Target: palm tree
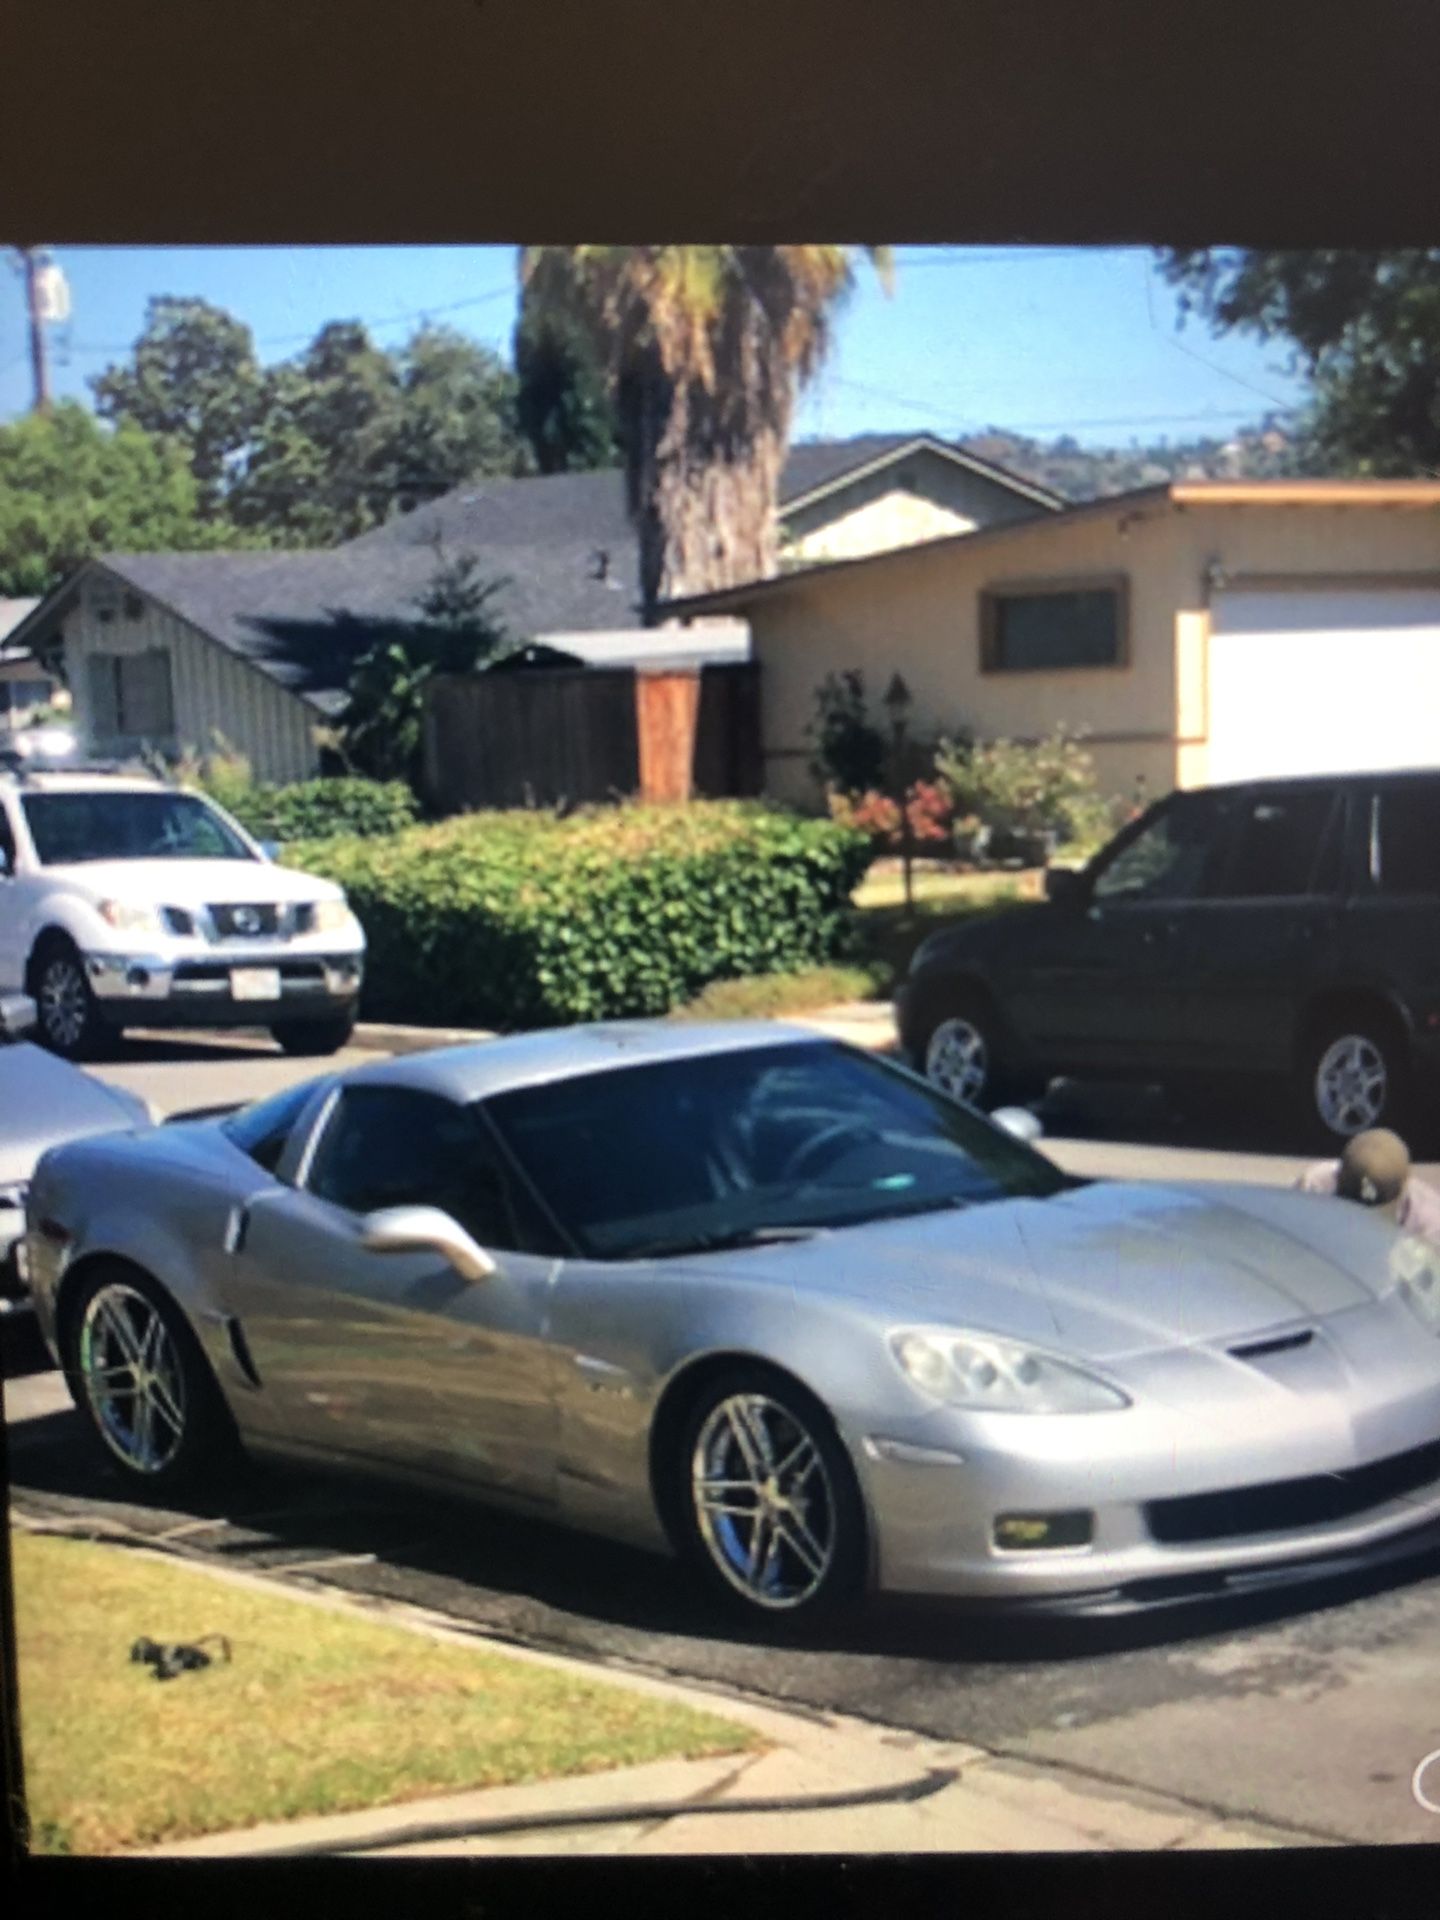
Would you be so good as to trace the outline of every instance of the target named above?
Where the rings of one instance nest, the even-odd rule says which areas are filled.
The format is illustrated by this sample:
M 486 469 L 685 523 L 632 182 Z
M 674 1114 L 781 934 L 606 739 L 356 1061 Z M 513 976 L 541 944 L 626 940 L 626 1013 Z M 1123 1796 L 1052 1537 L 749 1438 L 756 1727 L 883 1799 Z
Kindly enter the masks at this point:
M 525 309 L 576 317 L 591 337 L 614 399 L 625 459 L 628 505 L 639 535 L 641 599 L 648 622 L 663 598 L 738 584 L 776 571 L 776 507 L 797 392 L 819 367 L 830 341 L 836 312 L 854 285 L 853 248 L 814 246 L 537 247 L 520 249 L 520 275 Z M 888 248 L 863 248 L 888 289 L 892 270 Z

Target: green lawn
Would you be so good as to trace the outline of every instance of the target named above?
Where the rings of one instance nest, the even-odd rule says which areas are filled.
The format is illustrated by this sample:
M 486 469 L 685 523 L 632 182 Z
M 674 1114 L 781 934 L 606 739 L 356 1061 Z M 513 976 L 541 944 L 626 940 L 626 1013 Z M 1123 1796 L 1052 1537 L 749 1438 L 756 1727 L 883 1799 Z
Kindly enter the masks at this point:
M 722 1719 L 548 1668 L 429 1640 L 399 1627 L 333 1614 L 290 1597 L 228 1585 L 198 1569 L 160 1563 L 119 1548 L 20 1532 L 12 1537 L 26 1792 L 35 1852 L 105 1853 L 286 1818 L 357 1810 L 437 1793 L 574 1775 L 672 1757 L 694 1757 L 753 1748 L 758 1737 Z M 134 1639 L 191 1640 L 211 1632 L 229 1636 L 234 1660 L 161 1683 L 128 1656 Z

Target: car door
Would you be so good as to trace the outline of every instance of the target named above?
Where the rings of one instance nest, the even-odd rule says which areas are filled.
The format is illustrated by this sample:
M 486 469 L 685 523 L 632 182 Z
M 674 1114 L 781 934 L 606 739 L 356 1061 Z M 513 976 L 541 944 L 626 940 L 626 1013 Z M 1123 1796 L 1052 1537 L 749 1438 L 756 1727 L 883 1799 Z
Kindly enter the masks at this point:
M 265 1424 L 276 1441 L 460 1480 L 532 1503 L 554 1499 L 556 1402 L 547 1320 L 556 1262 L 479 1113 L 436 1094 L 378 1083 L 339 1087 L 284 1180 L 252 1202 L 238 1228 L 225 1292 L 261 1384 Z M 497 1270 L 482 1282 L 463 1279 L 437 1253 L 373 1253 L 362 1244 L 363 1220 L 372 1211 L 400 1205 L 436 1206 L 456 1219 L 490 1254 Z
M 1104 854 L 1073 899 L 1046 907 L 1023 951 L 1017 951 L 1001 984 L 1010 1015 L 1037 1055 L 1055 1067 L 1128 1073 L 1172 1066 L 1187 1044 L 1189 1008 L 1175 969 L 1194 907 L 1205 896 L 1224 849 L 1231 814 L 1227 797 L 1209 792 L 1186 792 L 1163 801 Z
M 1339 933 L 1341 884 L 1347 813 L 1344 789 L 1332 782 L 1308 782 L 1291 787 L 1263 787 L 1235 790 L 1235 817 L 1225 857 L 1208 896 L 1192 905 L 1173 953 L 1173 984 L 1186 1010 L 1179 1064 L 1197 1071 L 1282 1072 L 1292 1062 L 1298 1012 L 1315 983 L 1333 974 Z

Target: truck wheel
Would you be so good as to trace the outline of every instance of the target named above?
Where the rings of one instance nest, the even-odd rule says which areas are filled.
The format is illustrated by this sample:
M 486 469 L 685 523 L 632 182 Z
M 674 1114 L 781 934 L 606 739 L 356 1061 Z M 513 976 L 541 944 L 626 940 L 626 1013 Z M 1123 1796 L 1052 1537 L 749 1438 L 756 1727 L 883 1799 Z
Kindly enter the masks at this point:
M 351 1040 L 357 1022 L 352 1014 L 332 1019 L 299 1021 L 278 1024 L 272 1028 L 272 1035 L 286 1054 L 299 1057 L 327 1057 L 343 1049 Z
M 44 939 L 37 948 L 29 970 L 30 991 L 37 1007 L 39 1036 L 52 1052 L 75 1062 L 98 1058 L 103 1051 L 107 1032 L 80 953 L 69 939 L 55 934 Z
M 1402 1040 L 1385 1019 L 1362 1011 L 1352 1015 L 1333 1016 L 1315 1027 L 1302 1051 L 1296 1086 L 1301 1118 L 1316 1145 L 1336 1150 L 1360 1132 L 1379 1127 L 1402 1128 L 1405 1121 L 1409 1088 L 1408 1062 Z

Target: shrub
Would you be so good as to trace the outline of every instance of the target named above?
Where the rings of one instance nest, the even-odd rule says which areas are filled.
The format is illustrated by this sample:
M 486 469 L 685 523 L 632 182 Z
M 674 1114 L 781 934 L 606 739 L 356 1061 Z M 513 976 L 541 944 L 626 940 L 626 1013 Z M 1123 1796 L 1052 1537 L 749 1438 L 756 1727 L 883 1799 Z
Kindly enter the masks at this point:
M 343 884 L 369 936 L 365 1008 L 375 1017 L 507 1028 L 549 1026 L 596 1018 L 660 1014 L 691 999 L 712 980 L 791 971 L 850 957 L 854 936 L 849 897 L 870 859 L 865 839 L 843 827 L 738 801 L 677 807 L 628 806 L 559 818 L 549 813 L 477 813 L 382 840 L 340 840 L 295 845 L 286 859 Z
M 869 718 L 864 675 L 858 669 L 828 675 L 817 690 L 815 716 L 806 733 L 812 745 L 811 771 L 821 788 L 847 795 L 862 794 L 878 786 L 884 772 L 887 754 L 886 736 Z
M 967 745 L 942 741 L 936 753 L 936 770 L 953 792 L 958 812 L 976 815 L 994 833 L 1019 836 L 1053 835 L 1071 840 L 1082 826 L 1093 827 L 1097 798 L 1094 763 L 1077 738 L 1062 727 L 1034 744 L 1001 739 Z
M 287 843 L 355 836 L 370 839 L 394 835 L 415 824 L 419 813 L 413 792 L 405 782 L 379 782 L 356 777 L 336 777 L 278 786 L 257 785 L 232 800 L 213 793 L 256 839 Z
M 916 780 L 907 790 L 905 811 L 912 850 L 933 854 L 950 850 L 954 833 L 973 834 L 974 822 L 956 819 L 953 796 L 947 784 L 938 780 Z M 855 797 L 832 791 L 829 796 L 830 818 L 868 837 L 876 848 L 893 851 L 902 845 L 902 817 L 898 802 L 886 793 L 874 789 Z

